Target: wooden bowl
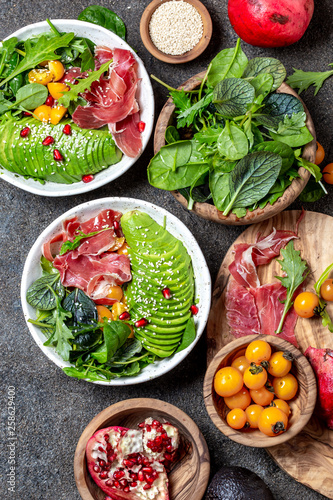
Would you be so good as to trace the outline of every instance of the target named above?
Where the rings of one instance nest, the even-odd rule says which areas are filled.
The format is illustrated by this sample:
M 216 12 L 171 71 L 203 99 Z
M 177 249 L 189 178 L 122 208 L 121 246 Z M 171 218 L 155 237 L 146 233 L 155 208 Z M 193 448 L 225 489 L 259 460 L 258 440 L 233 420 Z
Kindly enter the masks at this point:
M 149 30 L 149 26 L 151 18 L 156 9 L 161 5 L 161 4 L 171 0 L 153 0 L 145 9 L 141 18 L 140 25 L 140 33 L 142 41 L 146 48 L 153 56 L 162 61 L 173 64 L 181 64 L 192 60 L 199 56 L 207 47 L 210 41 L 212 34 L 212 21 L 209 13 L 205 6 L 198 0 L 183 0 L 195 7 L 201 16 L 203 24 L 203 34 L 199 42 L 189 51 L 181 55 L 174 55 L 166 54 L 159 50 L 153 43 L 150 37 Z
M 132 428 L 137 428 L 137 424 L 141 422 L 148 417 L 152 417 L 162 421 L 168 421 L 177 427 L 181 436 L 182 452 L 179 460 L 174 466 L 169 475 L 169 491 L 171 500 L 186 500 L 190 498 L 202 499 L 208 483 L 210 470 L 209 451 L 204 438 L 196 424 L 182 411 L 169 403 L 154 399 L 138 398 L 119 402 L 107 408 L 97 415 L 87 426 L 80 437 L 76 450 L 74 460 L 74 474 L 78 490 L 83 500 L 104 500 L 105 494 L 92 480 L 87 468 L 85 452 L 87 441 L 97 430 L 114 425 Z
M 206 408 L 209 415 L 213 422 L 220 431 L 234 441 L 241 444 L 254 447 L 268 447 L 275 446 L 287 441 L 298 434 L 308 422 L 313 412 L 315 406 L 317 393 L 316 380 L 312 369 L 309 363 L 303 354 L 295 347 L 290 343 L 278 337 L 269 335 L 250 335 L 231 342 L 222 348 L 213 359 L 208 368 L 205 376 L 203 392 Z M 246 348 L 250 342 L 259 339 L 268 341 L 273 351 L 281 350 L 291 352 L 295 358 L 291 372 L 296 376 L 299 386 L 298 392 L 294 398 L 288 402 L 292 410 L 287 431 L 277 436 L 271 437 L 265 435 L 257 429 L 237 430 L 232 429 L 226 422 L 226 416 L 229 410 L 225 404 L 223 399 L 215 392 L 213 384 L 215 373 L 221 368 L 230 365 L 237 356 L 243 355 Z
M 256 223 L 272 217 L 282 211 L 287 207 L 297 198 L 304 188 L 308 181 L 311 175 L 307 170 L 302 167 L 298 171 L 300 178 L 294 179 L 292 183 L 285 191 L 283 195 L 272 205 L 269 204 L 263 209 L 258 208 L 252 211 L 248 211 L 244 217 L 239 218 L 231 212 L 227 217 L 212 204 L 195 202 L 192 211 L 202 218 L 227 225 L 243 225 Z M 165 131 L 167 127 L 173 123 L 175 107 L 171 98 L 169 98 L 162 110 L 157 121 L 154 136 L 154 154 L 156 154 L 165 143 Z M 306 125 L 314 138 L 311 142 L 304 146 L 302 158 L 314 163 L 316 152 L 316 137 L 314 125 L 311 116 L 304 103 L 293 89 L 283 82 L 276 92 L 288 93 L 296 97 L 302 102 L 306 115 Z M 192 90 L 199 86 L 206 72 L 206 70 L 192 77 L 179 87 L 188 90 Z M 187 209 L 188 201 L 177 191 L 171 191 L 174 197 Z

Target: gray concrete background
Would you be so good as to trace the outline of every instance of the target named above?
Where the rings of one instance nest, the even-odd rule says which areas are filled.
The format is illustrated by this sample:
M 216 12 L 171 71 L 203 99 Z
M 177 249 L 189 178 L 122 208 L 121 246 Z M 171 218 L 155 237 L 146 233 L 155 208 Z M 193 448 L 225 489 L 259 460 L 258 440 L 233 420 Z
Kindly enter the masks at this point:
M 168 401 L 185 411 L 197 424 L 206 438 L 210 452 L 212 474 L 223 465 L 239 465 L 247 467 L 260 475 L 270 487 L 277 500 L 300 499 L 316 500 L 324 497 L 293 480 L 277 466 L 264 450 L 244 447 L 225 438 L 214 426 L 207 415 L 202 398 L 202 386 L 205 370 L 205 341 L 201 341 L 183 363 L 163 377 L 142 385 L 125 388 L 107 388 L 68 378 L 44 356 L 33 340 L 24 321 L 19 297 L 21 274 L 27 254 L 40 232 L 54 219 L 70 208 L 85 201 L 108 196 L 127 196 L 150 201 L 167 209 L 185 223 L 193 233 L 204 253 L 214 281 L 221 262 L 228 248 L 245 228 L 221 226 L 199 219 L 182 208 L 168 192 L 159 191 L 149 186 L 146 177 L 146 167 L 152 155 L 152 140 L 146 150 L 132 169 L 111 184 L 87 194 L 64 198 L 42 198 L 20 190 L 4 182 L 0 182 L 1 217 L 0 292 L 1 356 L 0 360 L 1 394 L 1 478 L 8 472 L 7 423 L 6 395 L 8 386 L 16 387 L 16 458 L 17 462 L 16 494 L 8 493 L 4 479 L 0 486 L 0 497 L 30 500 L 76 500 L 80 498 L 73 478 L 73 458 L 77 442 L 84 428 L 95 415 L 109 405 L 121 400 L 134 397 L 151 397 Z M 127 42 L 137 50 L 149 71 L 175 87 L 192 75 L 204 69 L 219 50 L 235 45 L 237 37 L 230 26 L 227 16 L 227 0 L 204 0 L 205 4 L 212 16 L 214 28 L 213 38 L 207 50 L 196 60 L 181 66 L 174 67 L 154 59 L 145 49 L 139 36 L 139 22 L 142 12 L 149 2 L 119 0 L 99 3 L 118 13 L 126 23 L 128 34 Z M 316 71 L 329 69 L 328 63 L 333 62 L 332 41 L 333 6 L 331 0 L 322 0 L 316 4 L 314 17 L 306 34 L 300 42 L 288 48 L 263 50 L 242 44 L 249 58 L 263 54 L 278 57 L 285 65 L 289 75 L 293 67 Z M 76 18 L 83 8 L 96 2 L 84 2 L 80 0 L 46 2 L 39 0 L 30 1 L 0 0 L 0 39 L 6 37 L 22 26 L 50 18 Z M 333 161 L 332 125 L 333 107 L 332 99 L 333 79 L 330 79 L 315 99 L 311 90 L 302 95 L 314 119 L 318 137 L 327 152 L 326 162 Z M 305 205 L 305 209 L 332 214 L 332 188 L 328 196 L 315 204 Z M 153 82 L 157 117 L 167 95 L 166 90 Z M 300 208 L 300 203 L 296 201 L 290 208 Z

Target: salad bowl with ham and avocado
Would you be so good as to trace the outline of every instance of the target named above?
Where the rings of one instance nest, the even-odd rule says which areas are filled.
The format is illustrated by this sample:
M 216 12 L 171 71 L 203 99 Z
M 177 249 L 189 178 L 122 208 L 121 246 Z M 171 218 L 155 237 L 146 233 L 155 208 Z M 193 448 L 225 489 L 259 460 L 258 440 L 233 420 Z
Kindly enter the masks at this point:
M 125 198 L 105 198 L 78 206 L 58 218 L 42 233 L 30 251 L 23 271 L 21 297 L 24 314 L 33 337 L 44 353 L 70 376 L 105 385 L 122 385 L 139 383 L 162 375 L 182 361 L 198 340 L 204 329 L 210 308 L 211 285 L 209 272 L 200 248 L 187 228 L 174 216 L 162 209 L 146 202 Z
M 89 191 L 105 184 L 118 177 L 134 164 L 146 146 L 152 130 L 154 111 L 154 98 L 149 78 L 141 61 L 123 39 L 106 29 L 87 22 L 71 20 L 47 21 L 22 28 L 0 44 L 0 166 L 1 178 L 27 191 L 46 196 L 67 196 Z

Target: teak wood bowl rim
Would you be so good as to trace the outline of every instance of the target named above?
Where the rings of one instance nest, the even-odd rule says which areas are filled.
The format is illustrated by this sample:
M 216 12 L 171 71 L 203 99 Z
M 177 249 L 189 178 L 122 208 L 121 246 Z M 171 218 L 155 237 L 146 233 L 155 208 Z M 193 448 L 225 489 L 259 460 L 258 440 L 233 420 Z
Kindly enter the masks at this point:
M 159 6 L 171 0 L 153 0 L 145 9 L 142 15 L 140 23 L 140 33 L 142 41 L 147 50 L 156 58 L 164 62 L 175 64 L 181 64 L 191 61 L 201 55 L 208 45 L 211 39 L 212 33 L 212 22 L 211 17 L 206 7 L 198 0 L 182 0 L 194 6 L 201 16 L 203 24 L 203 33 L 200 40 L 192 49 L 181 55 L 174 55 L 166 54 L 158 49 L 153 43 L 150 37 L 149 28 L 150 21 L 153 14 Z
M 255 334 L 236 339 L 223 347 L 214 357 L 207 370 L 205 376 L 203 390 L 205 405 L 209 416 L 217 428 L 225 435 L 235 442 L 248 446 L 264 448 L 275 446 L 287 441 L 295 436 L 303 429 L 310 419 L 315 407 L 317 395 L 317 388 L 315 375 L 310 364 L 304 355 L 294 345 L 283 339 L 272 335 Z M 213 385 L 215 373 L 223 366 L 224 359 L 230 361 L 239 352 L 247 346 L 251 342 L 258 339 L 265 340 L 275 349 L 291 352 L 295 358 L 293 364 L 298 371 L 302 370 L 305 375 L 304 379 L 298 378 L 299 389 L 297 395 L 289 403 L 292 405 L 301 398 L 305 398 L 305 407 L 299 415 L 297 420 L 292 422 L 287 431 L 277 436 L 272 437 L 266 436 L 258 430 L 254 429 L 246 431 L 232 429 L 226 422 L 216 408 L 214 398 L 221 402 L 221 407 L 226 408 L 223 399 L 216 395 Z M 290 417 L 292 421 L 293 412 Z
M 310 172 L 301 166 L 298 170 L 300 177 L 293 180 L 290 186 L 286 189 L 284 193 L 273 205 L 267 204 L 264 209 L 258 208 L 252 211 L 247 210 L 247 214 L 239 219 L 233 212 L 226 216 L 213 205 L 207 203 L 195 202 L 191 211 L 202 218 L 226 225 L 245 225 L 257 223 L 272 217 L 285 209 L 297 198 L 304 188 L 311 176 Z M 169 98 L 162 109 L 157 121 L 154 134 L 154 156 L 165 144 L 165 129 L 172 123 L 175 107 L 171 98 Z M 313 137 L 313 140 L 304 146 L 302 157 L 307 160 L 313 163 L 315 161 L 316 149 L 316 136 L 314 124 L 310 114 L 302 99 L 299 96 L 290 86 L 283 82 L 276 92 L 281 93 L 288 93 L 298 98 L 303 105 L 306 116 L 306 125 Z M 187 90 L 192 90 L 199 85 L 206 73 L 206 70 L 193 76 L 177 88 Z M 186 199 L 177 191 L 171 191 L 172 195 L 187 209 L 188 203 Z
M 121 425 L 115 423 L 115 419 L 125 418 L 131 411 L 135 412 L 141 410 L 145 416 L 140 418 L 146 418 L 152 414 L 165 414 L 168 421 L 177 425 L 176 422 L 186 428 L 188 433 L 191 437 L 193 453 L 196 453 L 196 460 L 198 464 L 199 473 L 195 476 L 196 484 L 195 496 L 192 496 L 193 500 L 201 500 L 204 494 L 208 484 L 210 472 L 210 460 L 208 447 L 204 437 L 197 425 L 187 414 L 177 407 L 167 402 L 161 400 L 150 398 L 134 398 L 117 402 L 103 410 L 92 419 L 83 431 L 77 445 L 74 457 L 74 475 L 77 487 L 82 499 L 83 500 L 95 500 L 98 498 L 92 494 L 88 484 L 88 477 L 92 484 L 87 466 L 85 452 L 87 442 L 97 430 L 113 425 Z

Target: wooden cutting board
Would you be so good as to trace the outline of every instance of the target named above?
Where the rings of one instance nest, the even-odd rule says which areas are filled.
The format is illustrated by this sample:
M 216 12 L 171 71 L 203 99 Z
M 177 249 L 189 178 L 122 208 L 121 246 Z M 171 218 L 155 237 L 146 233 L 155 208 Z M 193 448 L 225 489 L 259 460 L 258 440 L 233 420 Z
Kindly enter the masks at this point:
M 328 430 L 318 418 L 312 417 L 309 423 L 302 432 L 292 439 L 281 445 L 268 448 L 268 452 L 281 468 L 298 481 L 328 497 L 333 500 L 333 431 Z M 333 217 L 313 212 L 307 212 L 299 227 L 299 238 L 294 241 L 295 248 L 301 251 L 301 257 L 307 261 L 310 271 L 306 284 L 307 290 L 312 290 L 315 282 L 326 268 L 333 262 Z M 235 338 L 230 334 L 226 318 L 225 299 L 226 288 L 230 275 L 228 268 L 233 259 L 233 244 L 228 251 L 221 265 L 213 291 L 212 305 L 207 327 L 208 357 L 208 364 L 220 349 Z M 333 334 L 323 327 L 320 318 L 314 318 L 308 319 L 298 318 L 295 331 L 300 350 L 304 352 L 308 346 L 319 348 L 333 348 Z M 253 243 L 259 231 L 264 237 L 271 232 L 272 228 L 287 230 L 295 230 L 296 223 L 300 215 L 300 211 L 285 211 L 271 219 L 249 227 L 237 238 L 234 244 L 240 243 Z M 258 268 L 259 277 L 262 284 L 276 281 L 274 275 L 281 275 L 281 267 L 274 259 L 270 264 Z M 333 318 L 333 303 L 329 303 L 327 311 Z

